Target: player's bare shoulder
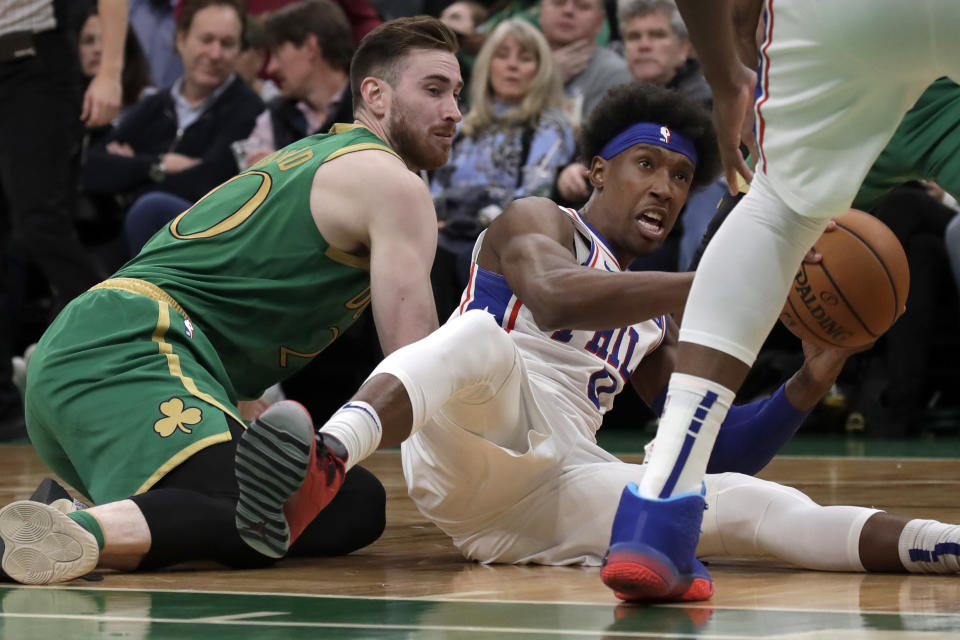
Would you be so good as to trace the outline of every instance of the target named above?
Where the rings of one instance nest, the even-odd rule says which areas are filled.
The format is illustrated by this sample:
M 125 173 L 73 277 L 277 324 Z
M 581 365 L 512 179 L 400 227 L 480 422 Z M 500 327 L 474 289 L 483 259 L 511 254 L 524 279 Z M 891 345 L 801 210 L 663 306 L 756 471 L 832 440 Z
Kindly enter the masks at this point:
M 481 266 L 498 271 L 501 256 L 505 253 L 513 251 L 523 252 L 542 242 L 555 242 L 563 247 L 572 249 L 573 245 L 574 226 L 570 217 L 552 200 L 541 197 L 527 197 L 515 200 L 491 223 L 486 233 L 479 258 Z
M 428 213 L 432 216 L 431 224 L 435 226 L 435 216 L 429 191 L 423 180 L 409 169 L 399 157 L 383 149 L 375 148 L 354 151 L 325 162 L 315 173 L 310 196 L 311 211 L 319 229 L 328 242 L 345 251 L 357 253 L 360 247 L 369 247 L 369 236 L 372 225 L 387 224 L 405 215 L 413 226 Z

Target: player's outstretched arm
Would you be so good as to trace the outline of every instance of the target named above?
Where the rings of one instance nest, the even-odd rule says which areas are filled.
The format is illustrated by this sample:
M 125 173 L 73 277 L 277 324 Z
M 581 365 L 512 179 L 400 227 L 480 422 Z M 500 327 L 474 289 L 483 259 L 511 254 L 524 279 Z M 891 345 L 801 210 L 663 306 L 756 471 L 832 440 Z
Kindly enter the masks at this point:
M 804 343 L 804 350 L 807 357 L 800 369 L 783 385 L 769 397 L 748 404 L 732 406 L 722 425 L 707 467 L 709 473 L 734 471 L 751 475 L 761 470 L 792 438 L 809 413 L 829 390 L 838 376 L 847 357 L 856 351 L 851 349 L 824 349 Z
M 713 116 L 725 175 L 731 194 L 736 194 L 738 173 L 750 182 L 753 174 L 739 150 L 741 139 L 747 144 L 752 154 L 757 156 L 752 131 L 752 113 L 756 80 L 756 71 L 742 63 L 739 55 L 741 36 L 734 28 L 734 0 L 678 0 L 677 5 L 688 28 L 692 43 L 702 63 L 704 74 L 711 87 L 714 101 Z M 740 14 L 752 15 L 750 11 L 744 11 Z M 756 5 L 755 0 L 745 4 Z
M 608 272 L 582 266 L 576 260 L 574 240 L 575 231 L 571 219 L 550 200 L 543 198 L 524 198 L 513 202 L 489 227 L 479 256 L 480 266 L 503 275 L 518 298 L 529 308 L 541 329 L 602 329 L 625 326 L 681 310 L 692 282 L 692 274 L 659 272 Z
M 430 273 L 437 245 L 437 220 L 433 202 L 426 185 L 417 175 L 408 171 L 398 182 L 378 195 L 379 201 L 375 206 L 380 212 L 370 223 L 371 257 L 371 290 L 373 311 L 382 349 L 385 355 L 426 336 L 438 327 L 438 318 L 430 280 Z
M 381 150 L 365 150 L 346 154 L 322 165 L 315 175 L 311 197 L 311 209 L 319 230 L 331 245 L 349 254 L 370 257 L 371 303 L 382 349 L 385 355 L 427 335 L 439 326 L 429 277 L 436 247 L 437 225 L 435 210 L 425 183 L 396 157 Z

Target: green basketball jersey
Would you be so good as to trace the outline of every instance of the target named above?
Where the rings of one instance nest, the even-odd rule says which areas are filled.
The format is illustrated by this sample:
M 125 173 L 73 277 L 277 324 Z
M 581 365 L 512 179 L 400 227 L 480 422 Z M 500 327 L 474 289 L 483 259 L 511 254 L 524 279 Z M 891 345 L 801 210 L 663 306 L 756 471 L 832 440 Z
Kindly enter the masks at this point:
M 960 198 L 960 135 L 960 86 L 948 78 L 940 78 L 929 86 L 904 117 L 896 131 L 868 173 L 853 204 L 854 209 L 868 210 L 874 207 L 890 190 L 909 180 L 927 179 L 935 182 L 955 197 Z
M 355 125 L 337 125 L 329 133 L 306 137 L 268 156 L 248 170 L 218 186 L 152 238 L 138 256 L 121 268 L 113 277 L 143 280 L 158 286 L 177 302 L 214 346 L 240 398 L 256 398 L 263 389 L 295 372 L 334 340 L 359 317 L 370 301 L 369 259 L 349 255 L 330 246 L 319 231 L 310 212 L 310 194 L 314 173 L 323 163 L 350 152 L 372 148 L 394 153 L 383 141 L 366 128 Z

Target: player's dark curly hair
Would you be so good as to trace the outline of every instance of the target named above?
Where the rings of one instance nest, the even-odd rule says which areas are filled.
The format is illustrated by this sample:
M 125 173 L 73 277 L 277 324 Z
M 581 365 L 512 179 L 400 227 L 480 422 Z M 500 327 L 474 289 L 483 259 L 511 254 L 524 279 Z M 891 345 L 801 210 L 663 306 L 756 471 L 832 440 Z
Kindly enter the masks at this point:
M 581 158 L 589 165 L 593 157 L 599 154 L 608 141 L 636 122 L 652 122 L 664 125 L 690 139 L 697 149 L 698 160 L 691 186 L 695 189 L 705 186 L 715 180 L 721 170 L 721 162 L 710 114 L 698 103 L 679 92 L 637 82 L 615 87 L 610 90 L 593 110 L 583 128 L 581 135 Z

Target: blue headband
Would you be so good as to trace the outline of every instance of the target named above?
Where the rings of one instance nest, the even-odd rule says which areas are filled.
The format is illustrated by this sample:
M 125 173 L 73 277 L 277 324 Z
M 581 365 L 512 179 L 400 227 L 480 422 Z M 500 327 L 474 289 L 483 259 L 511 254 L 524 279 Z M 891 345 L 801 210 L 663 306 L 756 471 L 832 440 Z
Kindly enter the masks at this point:
M 680 153 L 690 159 L 693 164 L 697 164 L 698 157 L 696 149 L 693 143 L 680 133 L 674 132 L 665 126 L 649 122 L 640 122 L 632 125 L 612 138 L 603 148 L 599 155 L 603 158 L 608 160 L 632 146 L 641 143 L 659 146 Z

